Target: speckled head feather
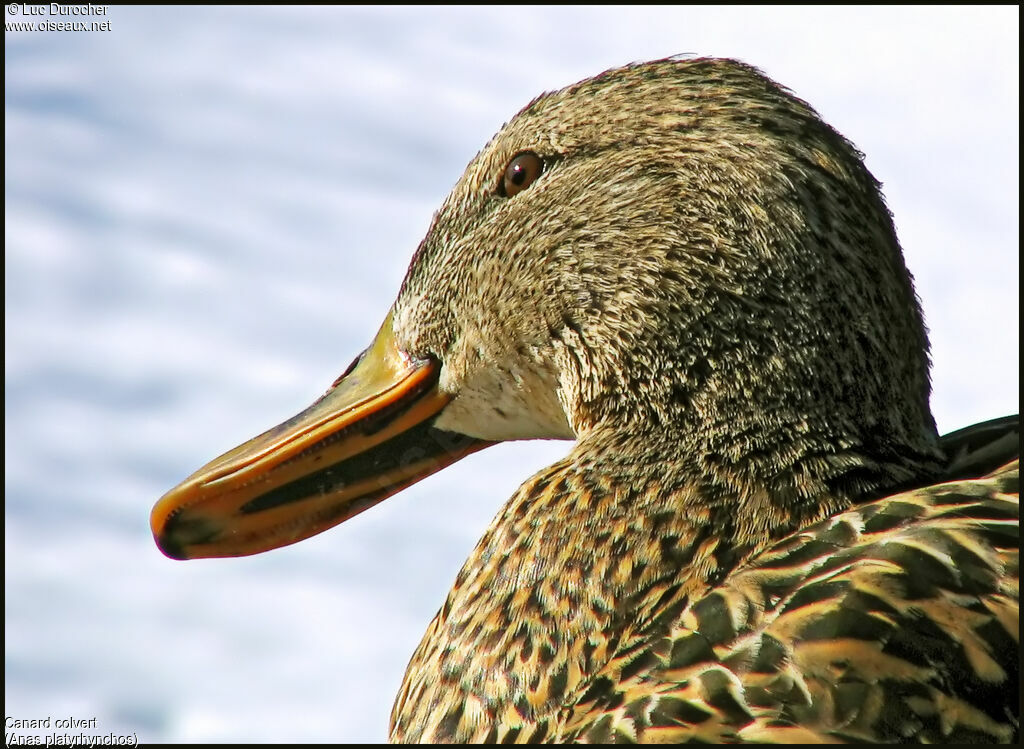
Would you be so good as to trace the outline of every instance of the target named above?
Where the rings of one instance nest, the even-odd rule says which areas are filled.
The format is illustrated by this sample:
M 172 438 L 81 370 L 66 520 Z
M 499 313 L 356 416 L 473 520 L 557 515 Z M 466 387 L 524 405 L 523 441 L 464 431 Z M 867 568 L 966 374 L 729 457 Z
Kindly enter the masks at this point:
M 458 396 L 443 419 L 454 430 L 486 438 L 613 436 L 617 439 L 635 438 L 726 494 L 770 487 L 773 498 L 796 505 L 826 489 L 849 497 L 886 488 L 927 472 L 937 455 L 935 427 L 929 410 L 927 341 L 922 318 L 887 208 L 858 151 L 804 103 L 751 67 L 730 60 L 669 60 L 617 69 L 535 100 L 510 121 L 470 164 L 439 212 L 413 261 L 395 307 L 396 337 L 411 355 L 436 357 L 443 363 L 442 386 Z M 529 188 L 508 199 L 497 190 L 506 164 L 523 150 L 541 155 L 546 171 Z

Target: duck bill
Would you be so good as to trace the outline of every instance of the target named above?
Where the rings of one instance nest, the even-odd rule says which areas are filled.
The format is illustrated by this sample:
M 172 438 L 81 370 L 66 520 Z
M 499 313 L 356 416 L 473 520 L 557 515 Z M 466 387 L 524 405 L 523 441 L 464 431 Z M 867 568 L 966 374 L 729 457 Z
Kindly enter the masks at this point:
M 251 555 L 297 542 L 341 523 L 411 484 L 492 443 L 434 428 L 433 421 L 452 398 L 438 389 L 439 364 L 433 360 L 415 361 L 396 348 L 390 314 L 371 346 L 325 395 L 300 414 L 212 461 L 162 497 L 151 512 L 151 525 L 157 545 L 169 558 L 180 559 Z

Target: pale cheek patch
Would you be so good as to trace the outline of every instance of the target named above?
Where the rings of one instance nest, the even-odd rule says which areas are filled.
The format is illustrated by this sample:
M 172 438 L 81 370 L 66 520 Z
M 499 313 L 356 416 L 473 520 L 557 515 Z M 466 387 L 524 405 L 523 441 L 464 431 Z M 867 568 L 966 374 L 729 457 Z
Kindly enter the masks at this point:
M 545 438 L 550 439 L 576 439 L 557 396 L 557 381 L 553 373 L 537 369 L 519 370 L 514 374 L 498 368 L 484 367 L 460 384 L 456 398 L 441 412 L 435 424 L 438 428 L 492 441 Z M 445 378 L 442 372 L 442 389 Z

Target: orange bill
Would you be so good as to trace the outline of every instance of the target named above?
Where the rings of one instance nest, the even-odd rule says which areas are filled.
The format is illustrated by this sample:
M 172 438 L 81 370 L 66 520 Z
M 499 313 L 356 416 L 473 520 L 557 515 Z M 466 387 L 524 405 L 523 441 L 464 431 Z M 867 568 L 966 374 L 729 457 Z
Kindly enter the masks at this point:
M 440 364 L 432 360 L 415 361 L 396 348 L 389 315 L 372 345 L 321 399 L 293 418 L 210 462 L 161 498 L 152 510 L 151 525 L 157 545 L 168 557 L 180 559 L 250 555 L 291 544 L 331 528 L 419 480 L 492 443 L 435 428 L 432 422 L 452 398 L 437 388 Z

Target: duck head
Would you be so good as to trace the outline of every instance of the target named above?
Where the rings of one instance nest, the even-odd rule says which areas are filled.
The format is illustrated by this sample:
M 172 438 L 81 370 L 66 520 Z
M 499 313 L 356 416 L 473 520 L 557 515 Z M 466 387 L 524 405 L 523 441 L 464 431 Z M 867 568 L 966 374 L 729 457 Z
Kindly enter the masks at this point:
M 887 488 L 929 469 L 938 456 L 934 424 L 929 410 L 928 347 L 922 318 L 887 207 L 859 152 L 803 102 L 749 66 L 730 60 L 672 59 L 616 69 L 532 101 L 475 156 L 435 217 L 409 268 L 400 293 L 373 343 L 321 399 L 304 412 L 208 464 L 162 498 L 151 515 L 159 548 L 173 558 L 246 555 L 289 544 L 325 530 L 465 455 L 502 439 L 576 438 L 578 456 L 642 456 L 650 473 L 669 463 L 727 498 L 762 486 L 788 506 L 813 505 L 817 493 L 859 494 Z

